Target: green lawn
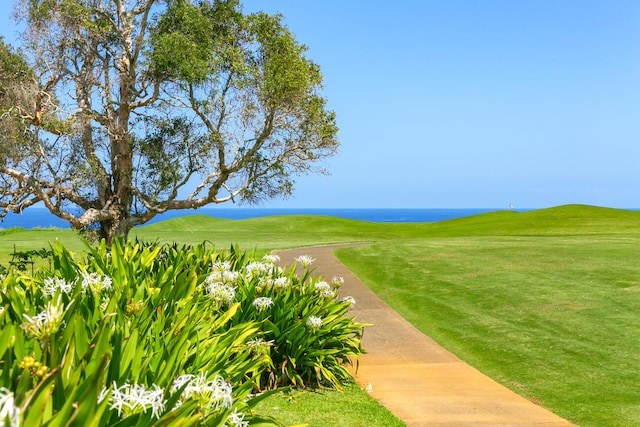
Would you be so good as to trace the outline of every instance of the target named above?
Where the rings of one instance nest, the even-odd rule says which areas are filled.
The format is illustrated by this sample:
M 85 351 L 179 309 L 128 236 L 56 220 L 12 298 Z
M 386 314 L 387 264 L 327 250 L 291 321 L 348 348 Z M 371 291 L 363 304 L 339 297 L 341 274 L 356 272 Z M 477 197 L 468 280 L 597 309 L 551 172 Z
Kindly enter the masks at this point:
M 137 228 L 133 236 L 150 240 L 192 242 L 208 240 L 221 249 L 238 242 L 242 249 L 264 251 L 272 249 L 342 242 L 370 242 L 370 245 L 341 249 L 337 255 L 369 286 L 412 323 L 467 362 L 519 393 L 582 426 L 623 426 L 640 425 L 640 363 L 640 212 L 625 211 L 574 205 L 521 213 L 504 211 L 430 224 L 382 224 L 313 216 L 290 216 L 234 221 L 195 216 Z M 73 231 L 15 231 L 0 235 L 0 263 L 9 256 L 14 244 L 20 249 L 42 247 L 47 241 L 57 237 L 80 251 L 83 247 Z M 335 399 L 331 394 L 304 397 L 336 401 L 328 406 L 344 416 L 342 425 L 355 427 L 359 417 L 357 407 L 352 416 L 338 402 L 361 391 L 350 389 Z M 310 425 L 323 425 L 327 409 L 311 410 L 299 404 Z M 276 402 L 271 405 L 277 413 L 284 405 Z
M 583 426 L 640 425 L 640 393 L 637 386 L 640 382 L 640 262 L 640 237 L 603 236 L 573 237 L 475 237 L 391 242 L 339 251 L 340 258 L 379 295 L 413 324 L 467 362 L 518 393 Z
M 306 390 L 281 392 L 262 401 L 255 410 L 259 413 L 273 416 L 288 426 L 306 424 L 310 427 L 401 427 L 405 425 L 385 408 L 381 406 L 356 385 L 355 384 L 345 387 L 344 391 L 328 390 L 310 391 Z

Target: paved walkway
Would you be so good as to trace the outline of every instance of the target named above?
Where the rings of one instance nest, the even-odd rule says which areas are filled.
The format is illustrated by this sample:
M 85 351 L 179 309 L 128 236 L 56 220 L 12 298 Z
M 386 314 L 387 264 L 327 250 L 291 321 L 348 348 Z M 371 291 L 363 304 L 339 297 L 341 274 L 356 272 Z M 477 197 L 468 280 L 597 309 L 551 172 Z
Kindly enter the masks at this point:
M 360 386 L 369 388 L 371 396 L 377 400 L 410 427 L 443 426 L 449 427 L 468 426 L 566 427 L 574 425 L 560 417 L 514 393 L 466 364 L 408 323 L 371 291 L 333 255 L 333 250 L 347 245 L 334 245 L 282 251 L 277 252 L 283 265 L 292 265 L 295 258 L 301 255 L 308 255 L 316 259 L 313 265 L 315 274 L 330 279 L 336 276 L 344 278 L 345 282 L 339 291 L 342 296 L 352 296 L 357 300 L 353 312 L 358 322 L 374 324 L 365 329 L 362 345 L 369 352 L 361 356 L 356 380 Z

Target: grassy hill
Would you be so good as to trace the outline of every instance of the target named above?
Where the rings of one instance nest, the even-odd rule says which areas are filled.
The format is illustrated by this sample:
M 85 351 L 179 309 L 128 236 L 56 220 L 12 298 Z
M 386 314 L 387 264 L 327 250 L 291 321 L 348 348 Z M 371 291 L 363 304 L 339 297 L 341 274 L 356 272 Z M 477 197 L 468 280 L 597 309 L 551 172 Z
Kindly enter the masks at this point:
M 579 205 L 567 205 L 527 212 L 500 211 L 434 223 L 374 223 L 330 217 L 299 215 L 236 220 L 218 219 L 200 215 L 173 219 L 135 229 L 131 236 L 143 239 L 187 243 L 209 241 L 221 249 L 237 242 L 244 250 L 268 251 L 272 249 L 344 242 L 369 242 L 369 245 L 341 249 L 337 254 L 363 281 L 413 324 L 467 362 L 519 393 L 582 426 L 640 426 L 640 392 L 636 389 L 640 379 L 640 335 L 637 330 L 640 308 L 640 212 Z M 83 244 L 71 230 L 5 230 L 0 233 L 0 263 L 7 259 L 13 250 L 38 249 L 57 237 L 76 252 L 82 250 Z

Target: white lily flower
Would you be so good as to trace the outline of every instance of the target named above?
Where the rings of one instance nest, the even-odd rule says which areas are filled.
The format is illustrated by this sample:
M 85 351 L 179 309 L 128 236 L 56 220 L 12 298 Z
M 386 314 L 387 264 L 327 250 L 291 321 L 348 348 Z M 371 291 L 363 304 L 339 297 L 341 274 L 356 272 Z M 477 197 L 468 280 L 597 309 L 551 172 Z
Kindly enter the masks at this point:
M 299 263 L 303 266 L 306 267 L 312 264 L 315 260 L 315 259 L 308 255 L 301 255 L 294 260 Z
M 43 283 L 43 287 L 42 291 L 45 296 L 52 297 L 58 292 L 63 293 L 69 295 L 73 290 L 75 283 L 66 281 L 65 279 L 54 276 L 44 279 Z
M 257 311 L 261 312 L 265 310 L 268 310 L 274 303 L 274 301 L 269 297 L 257 297 L 253 302 L 253 304 Z
M 175 391 L 186 385 L 181 395 L 181 401 L 192 399 L 198 401 L 200 405 L 208 410 L 213 411 L 223 408 L 231 408 L 233 404 L 232 391 L 231 385 L 224 380 L 221 376 L 216 376 L 215 380 L 207 381 L 205 373 L 197 376 L 191 374 L 187 374 L 176 378 L 173 383 L 171 391 Z
M 322 327 L 322 320 L 320 317 L 314 316 L 309 316 L 309 317 L 306 322 L 306 326 L 308 327 L 314 332 L 318 330 Z
M 0 427 L 19 427 L 20 423 L 20 418 L 21 410 L 16 404 L 13 393 L 9 390 L 3 387 L 0 387 Z M 5 426 L 5 420 L 9 420 L 9 424 Z
M 127 383 L 119 387 L 114 382 L 109 401 L 111 410 L 117 410 L 120 416 L 124 414 L 126 416 L 141 412 L 145 412 L 150 409 L 152 414 L 155 418 L 159 418 L 165 408 L 164 393 L 160 387 L 154 384 L 151 388 L 147 388 L 143 385 L 135 384 L 132 385 Z M 109 390 L 104 389 L 97 400 L 100 401 L 104 399 Z

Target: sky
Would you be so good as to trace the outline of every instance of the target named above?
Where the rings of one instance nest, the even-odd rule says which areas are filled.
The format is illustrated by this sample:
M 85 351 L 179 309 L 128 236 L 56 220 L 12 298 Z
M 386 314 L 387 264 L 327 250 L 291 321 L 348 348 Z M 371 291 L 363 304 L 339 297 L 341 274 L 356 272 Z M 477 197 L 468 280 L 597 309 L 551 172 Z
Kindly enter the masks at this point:
M 298 41 L 308 47 L 307 56 L 321 67 L 328 106 L 337 114 L 341 152 L 324 163 L 331 175 L 311 175 L 298 178 L 292 198 L 265 202 L 261 207 L 286 208 L 507 208 L 541 208 L 573 203 L 623 208 L 640 208 L 640 0 L 400 0 L 393 2 L 378 0 L 245 0 L 243 10 L 279 13 Z M 10 0 L 0 0 L 0 35 L 11 41 L 14 25 L 10 18 Z

